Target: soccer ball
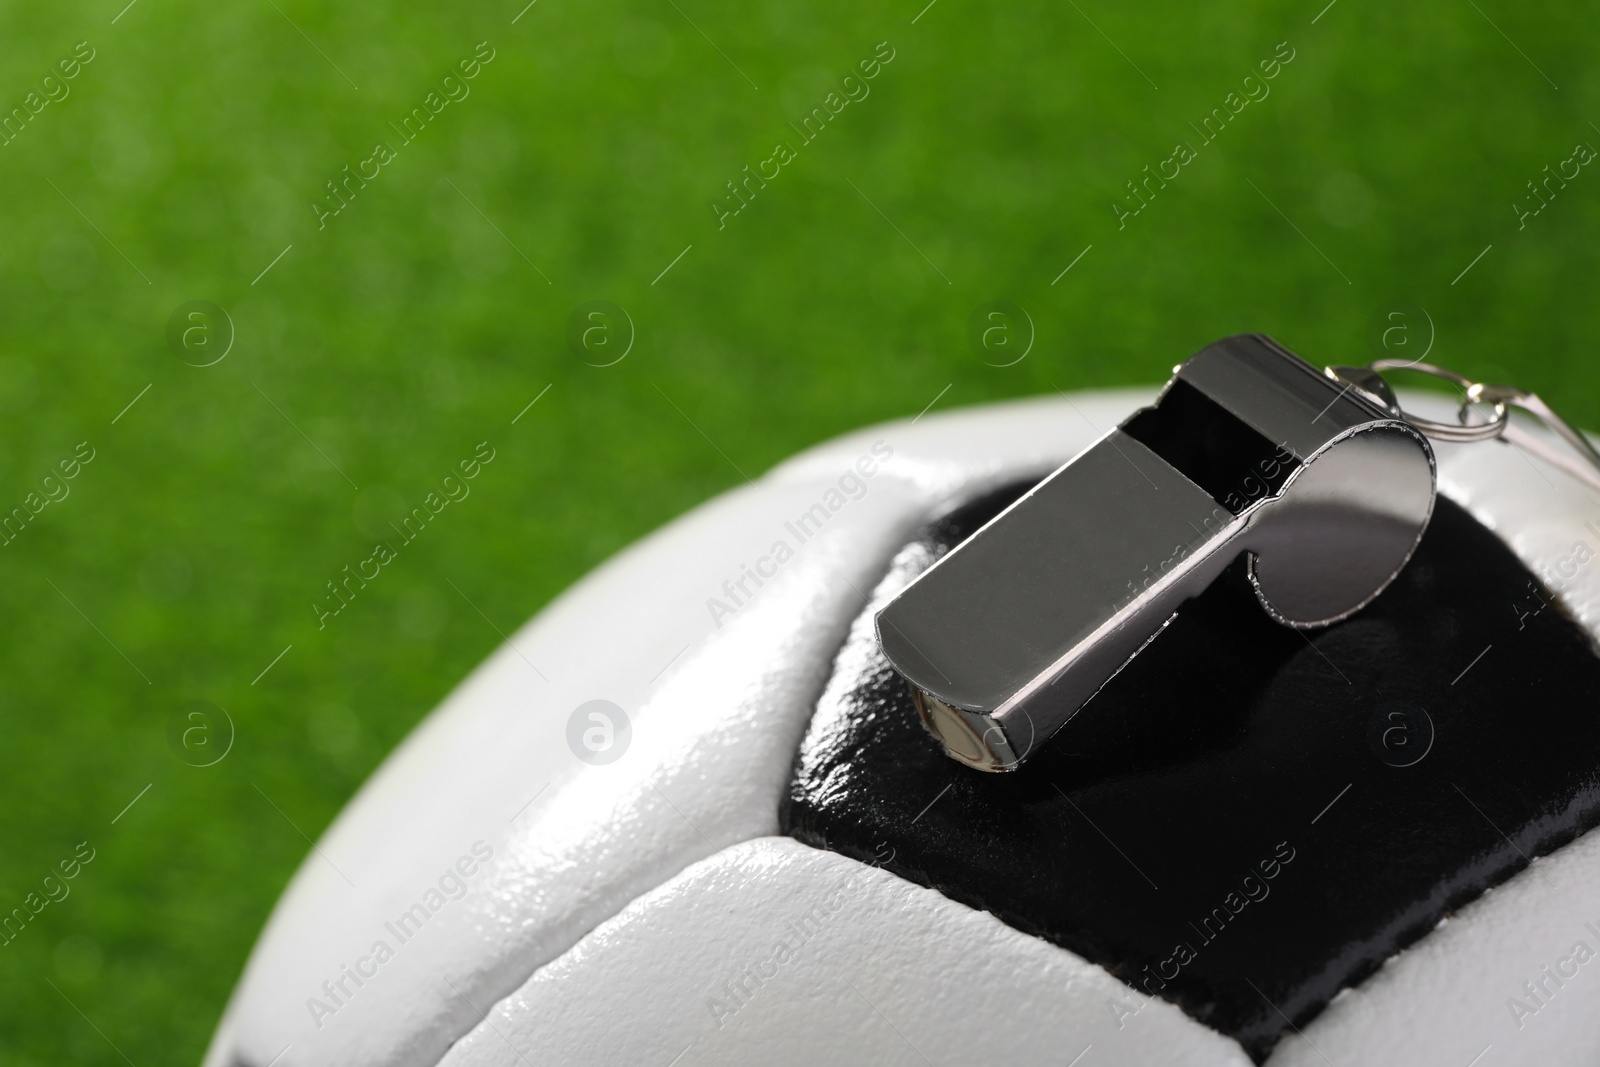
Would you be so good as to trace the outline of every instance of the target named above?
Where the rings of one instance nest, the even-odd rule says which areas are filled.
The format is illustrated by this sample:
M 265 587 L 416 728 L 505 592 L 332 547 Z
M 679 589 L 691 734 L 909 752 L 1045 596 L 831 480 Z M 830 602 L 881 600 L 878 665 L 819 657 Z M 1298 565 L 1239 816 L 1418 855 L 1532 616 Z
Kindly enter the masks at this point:
M 1570 475 L 1501 442 L 1437 446 L 1441 500 L 1419 553 L 1391 590 L 1358 616 L 1316 634 L 1278 628 L 1224 579 L 1191 606 L 1022 771 L 997 777 L 958 766 L 921 729 L 905 685 L 888 670 L 871 634 L 876 607 L 1004 504 L 1154 398 L 1150 389 L 1015 402 L 885 424 L 818 446 L 666 526 L 581 580 L 480 666 L 378 770 L 310 853 L 264 929 L 213 1039 L 205 1067 L 780 1063 L 1347 1064 L 1600 1063 L 1600 909 L 1588 889 L 1600 875 L 1600 757 L 1600 657 L 1600 503 Z

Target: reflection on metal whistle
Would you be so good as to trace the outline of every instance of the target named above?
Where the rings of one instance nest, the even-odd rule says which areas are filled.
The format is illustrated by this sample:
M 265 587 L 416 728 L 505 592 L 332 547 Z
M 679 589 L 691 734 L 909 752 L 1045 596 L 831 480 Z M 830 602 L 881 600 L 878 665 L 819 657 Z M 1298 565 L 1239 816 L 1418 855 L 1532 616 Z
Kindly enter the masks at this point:
M 877 614 L 877 632 L 884 653 L 912 686 L 923 721 L 952 757 L 977 769 L 1014 770 L 1165 628 L 1186 600 L 1200 593 L 1242 552 L 1248 554 L 1249 578 L 1265 611 L 1281 624 L 1299 628 L 1322 627 L 1356 612 L 1382 591 L 1409 559 L 1431 516 L 1435 486 L 1434 454 L 1424 437 L 1404 421 L 1381 380 L 1356 386 L 1324 375 L 1264 335 L 1239 335 L 1212 344 L 1180 366 L 1155 405 L 1138 412 L 1059 469 L 924 573 Z

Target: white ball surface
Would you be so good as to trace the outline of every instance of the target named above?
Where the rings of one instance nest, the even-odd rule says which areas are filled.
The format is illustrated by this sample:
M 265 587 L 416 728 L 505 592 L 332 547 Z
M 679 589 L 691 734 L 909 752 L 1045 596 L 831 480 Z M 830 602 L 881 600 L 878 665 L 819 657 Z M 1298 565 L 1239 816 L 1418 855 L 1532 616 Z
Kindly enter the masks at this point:
M 1062 464 L 1155 395 L 1144 389 L 1022 401 L 889 423 L 823 444 L 691 512 L 609 561 L 544 610 L 474 672 L 380 768 L 316 845 L 273 912 L 214 1038 L 205 1067 L 415 1067 L 531 1063 L 754 1063 L 1061 1062 L 1089 1047 L 1082 1064 L 1249 1063 L 1240 1047 L 1160 1001 L 1131 1016 L 1111 1005 L 1141 1000 L 1098 966 L 894 875 L 779 837 L 778 812 L 799 743 L 846 631 L 890 559 L 920 525 L 952 504 Z M 1271 1063 L 1464 1063 L 1489 1043 L 1498 1062 L 1600 1062 L 1600 978 L 1576 983 L 1517 1032 L 1503 1002 L 1589 920 L 1600 920 L 1583 889 L 1600 878 L 1600 840 L 1590 833 L 1469 905 L 1278 1047 Z M 1496 533 L 1539 575 L 1571 548 L 1573 530 L 1600 515 L 1593 491 L 1507 445 L 1440 446 L 1440 488 Z M 791 914 L 803 916 L 842 885 L 851 897 L 730 1015 L 716 991 L 752 964 L 765 968 Z M 619 705 L 632 723 L 627 750 L 608 764 L 581 760 L 567 739 L 574 710 L 595 699 Z M 823 499 L 877 445 L 871 476 L 778 566 L 770 551 L 789 525 Z M 1594 635 L 1600 625 L 1600 569 L 1591 567 L 1558 594 L 1566 610 Z M 725 589 L 764 557 L 773 574 L 737 604 Z

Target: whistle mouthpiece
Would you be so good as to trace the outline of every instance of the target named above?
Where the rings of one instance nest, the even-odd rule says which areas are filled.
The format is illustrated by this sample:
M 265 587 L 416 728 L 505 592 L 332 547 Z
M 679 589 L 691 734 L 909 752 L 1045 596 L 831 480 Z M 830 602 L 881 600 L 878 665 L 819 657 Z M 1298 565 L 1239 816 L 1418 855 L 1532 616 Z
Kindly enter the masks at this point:
M 906 587 L 875 617 L 880 646 L 911 687 L 924 724 L 952 758 L 983 771 L 1015 770 L 1164 629 L 1181 609 L 1244 552 L 1250 581 L 1263 608 L 1279 624 L 1304 629 L 1326 626 L 1359 610 L 1380 593 L 1407 563 L 1431 516 L 1436 478 L 1434 455 L 1426 439 L 1376 396 L 1325 375 L 1264 335 L 1238 335 L 1211 344 L 1178 367 L 1154 405 L 1140 410 L 1029 491 Z

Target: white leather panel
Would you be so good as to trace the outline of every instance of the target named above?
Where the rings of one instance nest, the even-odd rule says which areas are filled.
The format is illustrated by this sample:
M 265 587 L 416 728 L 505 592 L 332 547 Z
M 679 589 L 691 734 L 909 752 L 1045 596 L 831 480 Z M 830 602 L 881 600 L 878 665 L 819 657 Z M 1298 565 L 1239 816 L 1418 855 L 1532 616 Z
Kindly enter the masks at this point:
M 1154 394 L 1145 390 L 1014 404 L 889 424 L 813 449 L 751 485 L 723 494 L 618 555 L 560 597 L 479 667 L 386 761 L 322 837 L 284 894 L 258 943 L 206 1061 L 208 1067 L 226 1065 L 232 1052 L 254 1067 L 325 1067 L 429 1065 L 477 1019 L 437 978 L 448 973 L 468 998 L 484 1004 L 502 997 L 628 902 L 721 847 L 776 831 L 776 811 L 800 738 L 845 631 L 892 555 L 946 500 L 1054 468 Z M 610 765 L 588 766 L 568 749 L 568 719 L 579 705 L 598 698 L 616 702 L 633 721 L 631 748 Z M 463 857 L 474 871 L 461 898 L 429 893 Z M 398 917 L 432 900 L 441 906 L 402 928 Z M 480 869 L 470 850 L 479 843 L 494 859 Z M 793 552 L 779 565 L 773 550 L 780 540 Z M 758 589 L 745 568 L 769 571 Z M 344 968 L 371 973 L 357 986 Z
M 738 845 L 698 864 L 630 905 L 500 1003 L 445 1059 L 442 1067 L 512 1067 L 517 1063 L 694 1065 L 805 1064 L 869 1065 L 1000 1064 L 1100 1067 L 1171 1064 L 1249 1067 L 1242 1050 L 1165 1002 L 1142 999 L 1098 967 L 945 897 L 869 866 L 783 838 L 764 838 Z

